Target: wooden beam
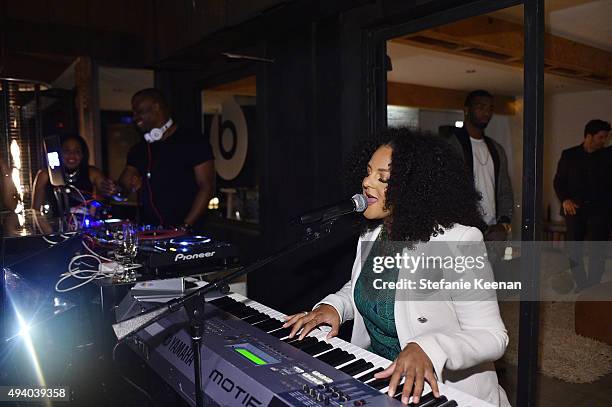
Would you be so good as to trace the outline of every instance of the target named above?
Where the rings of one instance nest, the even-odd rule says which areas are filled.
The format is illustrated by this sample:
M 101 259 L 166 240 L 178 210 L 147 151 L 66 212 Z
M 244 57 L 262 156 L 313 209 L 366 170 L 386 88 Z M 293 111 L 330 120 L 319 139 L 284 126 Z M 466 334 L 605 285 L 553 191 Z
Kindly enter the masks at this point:
M 404 83 L 388 82 L 387 87 L 387 104 L 391 105 L 444 110 L 463 110 L 465 99 L 468 93 L 467 91 L 433 87 Z M 515 98 L 501 95 L 494 95 L 494 113 L 502 115 L 515 115 L 517 111 Z
M 75 66 L 76 105 L 78 114 L 78 118 L 79 134 L 84 138 L 88 145 L 90 153 L 90 164 L 102 167 L 102 159 L 100 121 L 97 68 L 91 58 L 87 57 L 79 57 Z
M 415 33 L 392 40 L 394 42 L 490 61 L 522 68 L 524 43 L 523 25 L 488 16 L 477 16 L 453 23 Z M 546 66 L 545 71 L 551 74 L 595 82 L 605 86 L 612 86 L 612 53 L 607 51 L 547 33 L 544 40 L 545 48 L 544 58 Z
M 236 81 L 219 85 L 205 90 L 222 92 L 226 92 L 238 95 L 251 96 L 256 96 L 256 77 L 255 75 L 240 79 Z

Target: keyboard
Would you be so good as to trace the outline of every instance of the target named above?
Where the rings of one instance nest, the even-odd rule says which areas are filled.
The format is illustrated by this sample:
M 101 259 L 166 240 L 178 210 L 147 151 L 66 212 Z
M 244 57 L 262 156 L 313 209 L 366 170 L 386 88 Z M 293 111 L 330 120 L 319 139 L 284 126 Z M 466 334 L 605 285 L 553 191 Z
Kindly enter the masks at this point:
M 391 361 L 337 338 L 326 340 L 327 331 L 316 329 L 303 339 L 288 338 L 290 328 L 282 328 L 285 315 L 273 309 L 238 294 L 230 294 L 210 301 L 206 305 L 207 319 L 203 343 L 202 383 L 207 405 L 278 406 L 403 406 L 400 402 L 403 383 L 399 385 L 393 398 L 387 395 L 389 380 L 374 378 L 374 374 L 389 366 Z M 191 405 L 195 405 L 191 341 L 186 328 L 186 314 L 177 312 L 149 326 L 129 339 L 128 344 Z M 493 405 L 439 382 L 441 397 L 436 399 L 427 383 L 419 404 L 408 404 L 414 407 L 488 407 Z M 155 305 L 139 302 L 128 295 L 117 308 L 117 320 L 121 320 L 151 308 Z

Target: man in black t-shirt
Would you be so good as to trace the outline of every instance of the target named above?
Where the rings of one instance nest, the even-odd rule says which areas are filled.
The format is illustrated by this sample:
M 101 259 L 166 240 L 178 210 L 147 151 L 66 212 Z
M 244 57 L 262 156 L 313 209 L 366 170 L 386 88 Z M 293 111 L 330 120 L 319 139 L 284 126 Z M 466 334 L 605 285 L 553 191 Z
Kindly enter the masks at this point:
M 143 133 L 145 139 L 131 148 L 128 154 L 126 166 L 120 177 L 118 186 L 114 184 L 107 186 L 111 193 L 139 191 L 139 198 L 142 205 L 141 222 L 149 224 L 190 229 L 194 227 L 203 215 L 214 192 L 215 171 L 213 154 L 209 142 L 201 133 L 184 128 L 172 121 L 168 104 L 164 96 L 159 90 L 151 88 L 139 91 L 132 97 L 132 106 L 134 122 Z

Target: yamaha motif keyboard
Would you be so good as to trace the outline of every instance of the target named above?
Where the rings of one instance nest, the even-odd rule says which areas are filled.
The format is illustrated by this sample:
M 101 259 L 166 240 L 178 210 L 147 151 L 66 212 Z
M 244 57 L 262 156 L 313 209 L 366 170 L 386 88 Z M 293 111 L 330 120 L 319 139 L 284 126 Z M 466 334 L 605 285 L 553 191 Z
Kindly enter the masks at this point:
M 403 406 L 400 402 L 402 385 L 398 386 L 395 397 L 389 397 L 387 393 L 389 380 L 375 379 L 373 375 L 390 365 L 390 361 L 338 338 L 324 340 L 326 333 L 317 328 L 301 341 L 288 338 L 290 328 L 282 328 L 284 314 L 237 294 L 230 294 L 207 303 L 205 311 L 207 318 L 202 348 L 202 384 L 206 405 L 257 407 L 262 406 L 278 407 L 283 406 L 373 406 Z M 193 369 L 193 355 L 186 314 L 181 310 L 147 327 L 126 341 L 188 404 L 195 405 Z M 441 397 L 436 400 L 427 384 L 418 407 L 491 407 L 490 404 L 439 382 Z M 117 308 L 117 321 L 122 320 L 149 309 L 157 305 L 138 301 L 128 295 Z

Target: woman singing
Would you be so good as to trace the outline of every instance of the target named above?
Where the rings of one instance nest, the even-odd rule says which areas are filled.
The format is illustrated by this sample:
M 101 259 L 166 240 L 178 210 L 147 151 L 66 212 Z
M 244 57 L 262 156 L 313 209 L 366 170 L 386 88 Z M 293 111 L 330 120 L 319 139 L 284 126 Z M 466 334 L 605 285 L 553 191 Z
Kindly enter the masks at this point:
M 430 300 L 402 300 L 399 291 L 378 290 L 370 283 L 377 277 L 370 261 L 361 262 L 366 245 L 359 243 L 351 279 L 341 290 L 324 298 L 312 311 L 288 316 L 285 326 L 292 326 L 291 337 L 299 333 L 301 339 L 319 325 L 331 326 L 329 337 L 337 335 L 341 322 L 354 319 L 351 343 L 394 361 L 387 369 L 376 374 L 375 378 L 390 378 L 388 394 L 393 395 L 403 376 L 405 380 L 401 402 L 408 403 L 411 394 L 415 403 L 419 401 L 425 381 L 429 383 L 435 396 L 439 396 L 437 380 L 495 405 L 509 406 L 505 392 L 499 385 L 493 362 L 503 356 L 509 338 L 500 316 L 495 294 L 482 300 L 468 300 L 449 295 Z M 404 128 L 385 130 L 374 139 L 369 139 L 354 162 L 352 174 L 358 179 L 368 200 L 368 207 L 364 213 L 360 242 L 407 242 L 407 246 L 431 247 L 440 242 L 463 242 L 482 242 L 483 237 L 480 228 L 484 228 L 479 207 L 479 196 L 462 160 L 445 141 L 433 136 L 418 135 Z M 385 271 L 387 279 L 398 281 L 398 270 Z

